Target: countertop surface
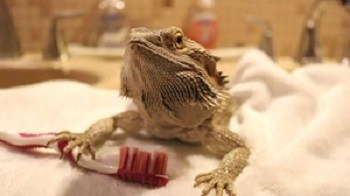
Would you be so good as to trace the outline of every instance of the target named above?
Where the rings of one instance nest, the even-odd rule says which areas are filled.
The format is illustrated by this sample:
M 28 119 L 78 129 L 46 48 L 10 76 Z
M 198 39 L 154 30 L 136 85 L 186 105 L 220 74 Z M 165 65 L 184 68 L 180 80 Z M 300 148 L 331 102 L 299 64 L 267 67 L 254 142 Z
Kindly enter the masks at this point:
M 109 89 L 118 89 L 120 85 L 120 77 L 121 68 L 123 64 L 123 58 L 113 58 L 113 59 L 94 57 L 72 57 L 69 61 L 63 64 L 66 68 L 75 70 L 75 69 L 79 70 L 83 70 L 90 71 L 97 74 L 100 78 L 100 81 L 93 86 Z M 234 77 L 235 73 L 236 66 L 238 59 L 224 59 L 219 61 L 216 68 L 220 71 L 223 71 L 224 75 L 228 76 L 229 80 L 230 80 Z M 290 71 L 295 69 L 298 65 L 297 63 L 293 62 L 290 58 L 286 57 L 282 57 L 277 60 L 277 64 L 281 66 L 281 68 Z
M 108 89 L 118 89 L 120 85 L 120 77 L 121 68 L 123 64 L 123 57 L 114 57 L 84 56 L 75 55 L 70 57 L 67 61 L 41 61 L 41 54 L 35 53 L 37 54 L 27 54 L 16 60 L 0 60 L 0 67 L 8 63 L 10 67 L 18 68 L 25 67 L 31 67 L 35 68 L 36 66 L 41 67 L 45 67 L 55 69 L 60 69 L 65 72 L 74 71 L 82 71 L 90 73 L 97 76 L 98 80 L 91 85 L 101 88 Z M 219 71 L 223 71 L 224 75 L 228 76 L 231 81 L 235 74 L 236 65 L 239 60 L 239 57 L 231 58 L 224 57 L 221 61 L 218 62 L 217 68 Z M 277 57 L 276 64 L 285 70 L 289 72 L 299 67 L 299 64 L 295 62 L 289 57 Z

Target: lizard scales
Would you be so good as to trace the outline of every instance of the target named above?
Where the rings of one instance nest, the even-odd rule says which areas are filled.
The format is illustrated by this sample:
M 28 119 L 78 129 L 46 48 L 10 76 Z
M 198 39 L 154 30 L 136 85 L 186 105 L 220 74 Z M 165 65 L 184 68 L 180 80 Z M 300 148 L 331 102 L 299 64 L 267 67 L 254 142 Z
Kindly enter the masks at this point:
M 79 153 L 90 153 L 94 159 L 97 144 L 106 140 L 116 128 L 121 128 L 126 132 L 135 133 L 144 129 L 149 133 L 157 137 L 169 139 L 174 138 L 187 142 L 203 144 L 212 152 L 222 159 L 217 168 L 209 172 L 200 174 L 195 179 L 195 186 L 206 183 L 201 195 L 206 195 L 214 188 L 217 196 L 223 195 L 224 190 L 230 195 L 236 195 L 233 182 L 246 166 L 250 153 L 243 141 L 237 134 L 229 130 L 229 120 L 233 113 L 238 107 L 236 101 L 224 88 L 225 78 L 216 68 L 216 64 L 219 58 L 212 55 L 199 44 L 187 38 L 179 28 L 173 27 L 157 30 L 152 30 L 142 27 L 132 29 L 124 56 L 124 63 L 121 73 L 121 95 L 131 98 L 137 107 L 139 111 L 127 111 L 105 119 L 100 120 L 94 124 L 83 133 L 73 133 L 66 130 L 53 139 L 49 143 L 61 140 L 69 140 L 69 145 L 64 149 L 65 154 L 79 145 Z

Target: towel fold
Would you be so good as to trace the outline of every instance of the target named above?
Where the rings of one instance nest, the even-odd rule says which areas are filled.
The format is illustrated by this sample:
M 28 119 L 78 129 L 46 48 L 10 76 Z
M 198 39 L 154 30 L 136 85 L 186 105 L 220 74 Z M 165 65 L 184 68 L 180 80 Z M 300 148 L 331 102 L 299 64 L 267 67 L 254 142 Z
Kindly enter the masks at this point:
M 237 69 L 237 76 L 234 81 L 231 91 L 237 98 L 242 105 L 238 114 L 242 122 L 239 132 L 253 151 L 249 161 L 249 165 L 239 177 L 237 183 L 238 195 L 348 195 L 350 191 L 350 116 L 350 68 L 330 65 L 304 67 L 296 70 L 290 74 L 282 70 L 262 53 L 258 51 L 251 51 L 241 60 Z

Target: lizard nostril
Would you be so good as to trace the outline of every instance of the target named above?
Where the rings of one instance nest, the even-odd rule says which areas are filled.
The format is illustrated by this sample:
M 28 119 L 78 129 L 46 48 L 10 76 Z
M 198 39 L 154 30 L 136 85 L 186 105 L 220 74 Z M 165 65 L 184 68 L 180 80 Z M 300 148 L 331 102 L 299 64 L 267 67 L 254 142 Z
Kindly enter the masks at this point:
M 161 45 L 162 41 L 161 37 L 157 35 L 154 39 L 154 43 L 159 46 Z

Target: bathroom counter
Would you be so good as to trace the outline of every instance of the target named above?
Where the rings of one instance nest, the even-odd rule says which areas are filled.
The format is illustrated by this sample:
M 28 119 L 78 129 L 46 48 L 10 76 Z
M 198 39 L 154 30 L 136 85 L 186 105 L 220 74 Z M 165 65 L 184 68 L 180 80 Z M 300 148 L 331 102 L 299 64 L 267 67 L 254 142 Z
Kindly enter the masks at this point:
M 98 81 L 91 85 L 101 88 L 108 89 L 118 89 L 120 85 L 120 79 L 119 77 L 123 61 L 122 57 L 115 58 L 117 57 L 110 58 L 106 57 L 80 56 L 73 56 L 67 61 L 63 63 L 57 61 L 55 62 L 46 61 L 44 62 L 40 61 L 41 58 L 39 54 L 27 54 L 21 58 L 21 62 L 26 62 L 29 64 L 31 64 L 27 62 L 40 62 L 39 64 L 47 64 L 48 67 L 58 69 L 62 69 L 66 72 L 67 71 L 83 71 L 92 73 L 98 77 Z M 235 73 L 236 66 L 238 58 L 231 59 L 227 58 L 223 58 L 218 64 L 217 68 L 230 78 L 234 77 Z M 278 57 L 276 61 L 279 66 L 283 69 L 289 72 L 299 67 L 299 64 L 295 62 L 289 57 Z
M 111 59 L 91 57 L 74 57 L 69 60 L 66 66 L 72 69 L 84 70 L 93 72 L 97 74 L 101 79 L 98 83 L 93 86 L 109 89 L 115 89 L 119 88 L 120 84 L 120 80 L 119 76 L 123 62 L 123 58 L 117 59 Z M 235 73 L 236 66 L 237 60 L 223 60 L 218 63 L 217 67 L 219 71 L 223 71 L 224 75 L 228 76 L 228 78 L 234 77 Z M 299 65 L 291 60 L 290 58 L 286 57 L 278 58 L 277 63 L 284 69 L 289 72 L 297 68 Z
M 81 70 L 94 72 L 96 74 L 100 77 L 100 81 L 93 86 L 109 89 L 115 89 L 119 88 L 120 84 L 120 80 L 119 76 L 120 74 L 123 61 L 122 59 L 106 59 L 91 57 L 73 57 L 66 63 L 64 65 L 66 68 L 74 70 Z M 218 64 L 218 69 L 224 72 L 224 76 L 225 75 L 229 76 L 229 78 L 234 76 L 235 71 L 235 62 L 223 61 Z

